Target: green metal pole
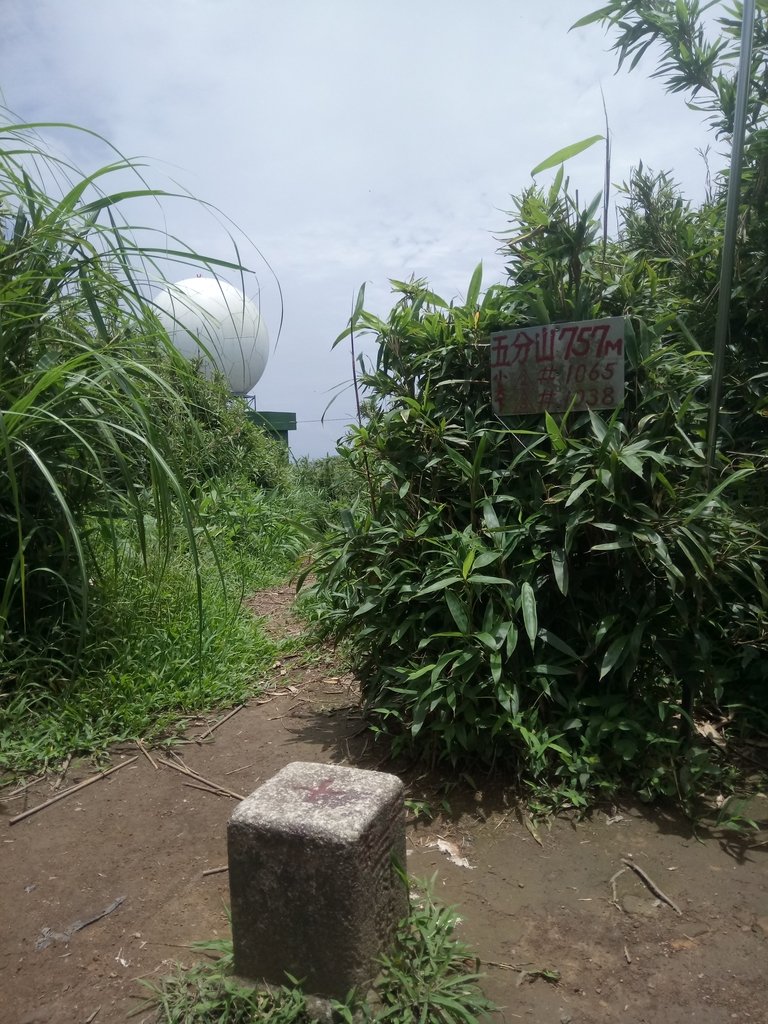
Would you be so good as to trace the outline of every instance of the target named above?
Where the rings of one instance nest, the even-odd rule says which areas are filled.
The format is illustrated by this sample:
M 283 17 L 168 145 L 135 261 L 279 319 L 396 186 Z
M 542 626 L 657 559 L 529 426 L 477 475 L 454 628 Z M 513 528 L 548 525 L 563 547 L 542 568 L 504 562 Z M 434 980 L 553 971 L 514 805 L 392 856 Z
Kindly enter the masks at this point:
M 707 463 L 711 474 L 715 466 L 720 407 L 729 321 L 735 246 L 738 221 L 747 103 L 749 89 L 755 15 L 755 0 L 744 0 L 741 36 L 741 48 L 738 72 L 733 134 L 719 290 L 717 317 L 714 340 L 707 446 Z

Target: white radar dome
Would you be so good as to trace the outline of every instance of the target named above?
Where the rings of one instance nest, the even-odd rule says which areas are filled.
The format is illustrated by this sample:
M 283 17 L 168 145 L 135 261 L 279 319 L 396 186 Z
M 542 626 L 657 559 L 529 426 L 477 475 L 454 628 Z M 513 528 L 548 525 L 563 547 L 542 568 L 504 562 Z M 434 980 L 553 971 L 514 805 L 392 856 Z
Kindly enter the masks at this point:
M 269 351 L 269 337 L 256 304 L 227 282 L 207 277 L 196 277 L 180 281 L 160 293 L 155 300 L 157 314 L 176 348 L 188 359 L 202 358 L 205 373 L 211 375 L 213 366 L 225 375 L 233 393 L 247 394 L 261 378 L 267 363 Z

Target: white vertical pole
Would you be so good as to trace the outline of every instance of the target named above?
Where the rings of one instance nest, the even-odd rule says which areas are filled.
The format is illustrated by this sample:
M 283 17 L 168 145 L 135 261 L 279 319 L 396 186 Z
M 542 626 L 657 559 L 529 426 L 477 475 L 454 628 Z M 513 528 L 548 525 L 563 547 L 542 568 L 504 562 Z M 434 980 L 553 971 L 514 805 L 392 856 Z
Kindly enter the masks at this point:
M 747 100 L 749 91 L 755 12 L 755 0 L 744 0 L 741 36 L 741 47 L 738 74 L 732 145 L 720 279 L 717 317 L 714 340 L 707 446 L 707 461 L 710 472 L 714 469 L 715 463 L 722 386 L 729 321 L 735 246 L 738 220 Z

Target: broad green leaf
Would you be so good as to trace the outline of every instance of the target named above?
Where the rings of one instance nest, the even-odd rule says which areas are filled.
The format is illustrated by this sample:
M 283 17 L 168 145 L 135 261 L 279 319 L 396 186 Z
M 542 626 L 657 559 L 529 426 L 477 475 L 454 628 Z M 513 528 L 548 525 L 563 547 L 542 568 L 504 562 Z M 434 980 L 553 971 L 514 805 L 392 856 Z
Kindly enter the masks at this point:
M 472 569 L 476 556 L 476 552 L 472 549 L 464 559 L 462 566 L 462 576 L 465 581 Z
M 561 164 L 556 174 L 549 192 L 549 205 L 554 204 L 561 189 L 564 177 L 564 165 Z
M 498 684 L 501 678 L 502 670 L 502 661 L 500 653 L 495 650 L 490 656 L 490 662 L 492 677 L 495 684 Z
M 500 524 L 496 513 L 492 504 L 489 500 L 483 501 L 483 518 L 486 528 L 490 530 L 496 530 L 500 528 Z
M 368 600 L 359 606 L 354 613 L 353 618 L 356 618 L 364 615 L 368 612 L 372 610 L 377 607 L 377 603 L 373 601 Z
M 534 647 L 538 631 L 536 598 L 531 584 L 526 581 L 522 584 L 521 591 L 521 606 L 525 628 L 532 648 Z
M 565 676 L 574 674 L 574 670 L 566 666 L 546 663 L 537 663 L 532 666 L 533 671 L 545 676 Z
M 572 491 L 565 503 L 565 508 L 567 508 L 576 502 L 581 495 L 596 482 L 594 478 L 582 482 Z
M 442 579 L 423 588 L 415 593 L 413 597 L 421 597 L 440 590 L 458 583 L 463 583 L 462 576 L 453 575 Z
M 564 548 L 552 548 L 551 557 L 555 579 L 559 589 L 564 596 L 567 596 L 569 580 L 568 564 Z
M 546 429 L 552 443 L 554 449 L 558 452 L 562 452 L 566 450 L 567 446 L 564 440 L 558 424 L 548 411 L 545 410 L 545 421 Z
M 606 436 L 607 431 L 607 427 L 603 420 L 594 411 L 590 409 L 589 414 L 590 421 L 593 433 L 598 443 L 602 444 Z
M 505 640 L 505 651 L 508 658 L 512 656 L 517 646 L 518 636 L 518 631 L 513 622 L 509 622 L 506 626 Z
M 492 635 L 485 631 L 475 634 L 475 637 L 478 641 L 491 650 L 496 650 L 499 645 L 497 639 Z
M 622 450 L 618 452 L 619 461 L 628 468 L 632 472 L 642 480 L 644 479 L 642 462 L 636 456 L 629 454 Z
M 422 294 L 426 302 L 438 308 L 444 309 L 448 309 L 448 303 L 437 294 L 427 289 L 425 289 Z
M 451 614 L 459 630 L 464 634 L 468 633 L 469 621 L 466 609 L 464 604 L 458 596 L 452 591 L 446 591 L 445 596 L 446 603 Z
M 618 666 L 622 662 L 629 638 L 627 637 L 619 637 L 610 644 L 605 654 L 601 665 L 600 676 L 601 680 Z
M 564 653 L 576 660 L 581 660 L 573 648 L 551 631 L 542 628 L 539 635 L 547 644 Z
M 587 26 L 607 18 L 616 13 L 616 4 L 609 4 L 581 18 L 570 27 L 569 31 L 579 28 Z
M 411 726 L 411 732 L 412 736 L 418 735 L 424 723 L 427 711 L 427 707 L 423 704 L 419 704 L 414 708 Z
M 495 550 L 497 551 L 486 551 L 482 552 L 475 558 L 474 565 L 476 569 L 482 568 L 500 559 L 501 555 L 501 551 Z
M 604 136 L 601 133 L 587 138 L 578 142 L 562 148 L 554 153 L 532 169 L 531 175 L 535 176 L 541 172 L 561 164 L 579 154 L 597 143 L 604 140 Z
M 676 492 L 673 486 L 665 474 L 660 470 L 656 470 L 654 474 L 655 481 L 661 483 L 670 498 L 674 501 L 676 497 Z
M 477 304 L 480 292 L 482 282 L 483 266 L 481 261 L 474 270 L 467 293 L 466 304 L 468 308 L 473 309 Z

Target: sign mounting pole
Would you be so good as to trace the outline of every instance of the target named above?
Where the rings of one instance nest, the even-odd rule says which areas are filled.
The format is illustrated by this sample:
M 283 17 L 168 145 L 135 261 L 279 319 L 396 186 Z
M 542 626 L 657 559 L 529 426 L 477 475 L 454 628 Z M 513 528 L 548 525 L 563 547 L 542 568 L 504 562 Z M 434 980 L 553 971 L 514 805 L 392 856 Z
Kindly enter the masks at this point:
M 749 89 L 755 14 L 755 0 L 744 0 L 740 57 L 738 72 L 733 134 L 719 290 L 717 317 L 714 340 L 707 446 L 707 463 L 710 475 L 714 471 L 725 358 L 725 350 L 728 333 L 734 258 L 741 186 L 741 176 L 746 120 L 746 109 Z

